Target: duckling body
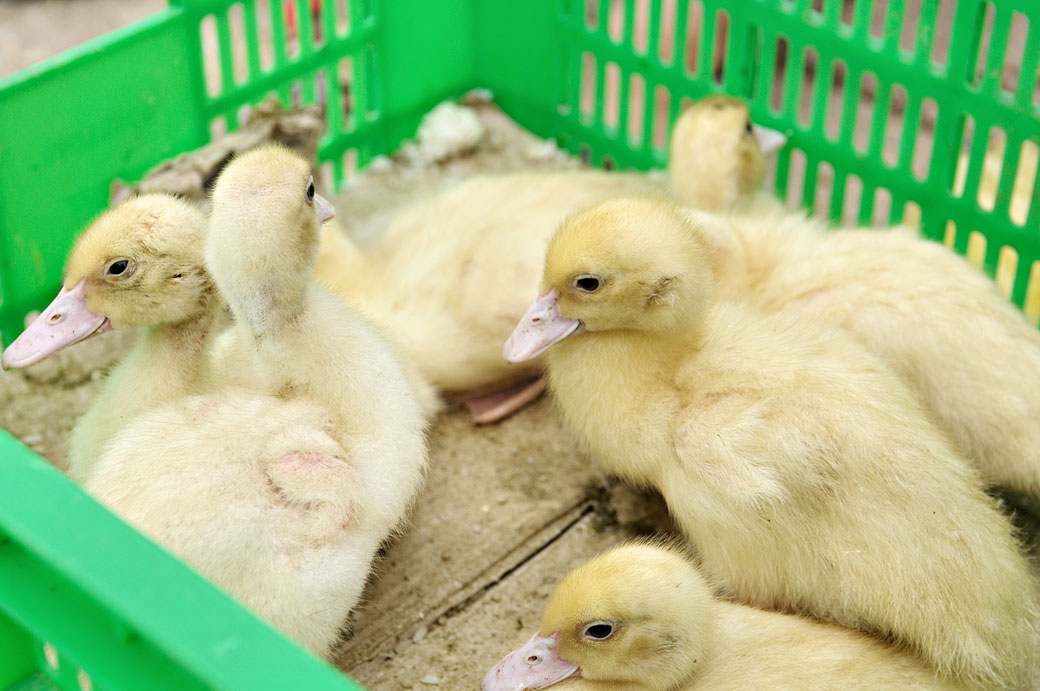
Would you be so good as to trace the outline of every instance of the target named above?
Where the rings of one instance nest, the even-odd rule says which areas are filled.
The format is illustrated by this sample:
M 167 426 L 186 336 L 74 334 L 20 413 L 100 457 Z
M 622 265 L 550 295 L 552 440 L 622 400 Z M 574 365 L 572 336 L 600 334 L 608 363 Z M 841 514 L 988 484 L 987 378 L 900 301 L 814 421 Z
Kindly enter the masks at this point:
M 397 483 L 414 484 L 415 469 L 401 464 L 385 464 L 371 454 L 350 453 L 332 438 L 338 426 L 322 407 L 300 400 L 289 401 L 243 389 L 225 389 L 220 392 L 183 398 L 148 409 L 115 435 L 83 484 L 86 490 L 131 524 L 175 554 L 270 623 L 319 655 L 328 655 L 367 581 L 371 558 L 386 535 L 385 526 L 376 517 L 384 500 L 392 506 L 400 501 Z
M 782 309 L 843 328 L 889 365 L 920 396 L 942 427 L 980 471 L 987 483 L 1040 497 L 1040 430 L 1034 422 L 1040 418 L 1040 334 L 985 274 L 940 245 L 916 238 L 908 231 L 839 230 L 827 235 L 815 228 L 815 234 L 798 239 L 796 229 L 774 258 L 759 258 L 759 267 L 748 271 L 736 286 L 755 295 L 765 310 Z M 770 242 L 762 225 L 735 218 L 734 225 L 749 247 L 766 248 Z M 794 219 L 773 225 L 776 231 L 804 223 Z
M 213 366 L 228 381 L 261 394 L 319 407 L 333 424 L 328 434 L 345 450 L 347 462 L 358 471 L 362 467 L 383 468 L 384 494 L 359 494 L 358 520 L 385 537 L 400 522 L 421 482 L 426 456 L 424 418 L 403 370 L 390 348 L 364 320 L 313 281 L 320 221 L 332 214 L 331 206 L 314 192 L 306 161 L 279 147 L 266 147 L 244 154 L 230 163 L 216 183 L 205 254 L 206 266 L 236 320 L 214 345 Z M 375 552 L 357 553 L 356 558 L 369 565 Z
M 338 241 L 335 255 L 324 251 L 318 261 L 325 284 L 392 335 L 405 354 L 439 389 L 452 395 L 481 394 L 540 376 L 542 364 L 537 360 L 517 366 L 502 362 L 500 346 L 537 292 L 538 278 L 548 240 L 560 220 L 582 208 L 620 193 L 660 193 L 660 188 L 643 176 L 585 170 L 559 173 L 530 172 L 476 178 L 421 203 L 396 218 L 378 246 L 367 252 L 341 244 L 346 238 L 330 239 L 329 246 Z M 339 271 L 331 268 L 339 260 Z
M 521 357 L 546 344 L 550 386 L 568 424 L 607 469 L 635 482 L 657 486 L 700 557 L 704 571 L 747 603 L 765 608 L 781 607 L 886 636 L 912 647 L 945 677 L 986 686 L 1016 686 L 1033 673 L 1037 614 L 1033 580 L 1005 519 L 983 491 L 979 476 L 938 430 L 918 402 L 887 367 L 839 329 L 824 329 L 794 313 L 766 315 L 739 301 L 712 298 L 713 280 L 708 252 L 694 224 L 671 207 L 642 200 L 617 200 L 592 208 L 563 225 L 550 246 L 542 288 L 548 292 L 531 309 L 506 347 L 507 356 Z M 594 293 L 581 288 L 588 276 L 598 277 Z M 551 336 L 573 329 L 556 341 L 537 338 L 548 329 Z
M 905 384 L 921 397 L 940 425 L 991 484 L 1040 497 L 1040 383 L 1040 334 L 981 271 L 940 245 L 914 236 L 907 228 L 886 232 L 844 229 L 828 232 L 821 223 L 784 210 L 776 201 L 754 192 L 764 170 L 757 144 L 740 125 L 748 110 L 741 102 L 725 97 L 716 103 L 706 99 L 692 107 L 677 123 L 672 142 L 671 179 L 677 196 L 696 208 L 722 212 L 712 242 L 722 250 L 724 267 L 717 272 L 720 290 L 756 302 L 763 310 L 791 310 L 806 317 L 843 328 L 897 372 Z M 987 155 L 979 194 L 992 204 L 997 176 Z M 1017 186 L 1011 204 L 1012 217 L 1024 218 Z
M 951 689 L 964 688 L 939 679 L 916 657 L 855 631 L 793 615 L 768 612 L 714 598 L 706 580 L 684 556 L 674 550 L 650 544 L 631 543 L 613 549 L 568 572 L 546 605 L 538 635 L 526 646 L 508 656 L 486 675 L 481 691 L 501 691 L 537 687 L 535 679 L 566 675 L 548 688 L 582 690 L 681 691 L 756 689 Z

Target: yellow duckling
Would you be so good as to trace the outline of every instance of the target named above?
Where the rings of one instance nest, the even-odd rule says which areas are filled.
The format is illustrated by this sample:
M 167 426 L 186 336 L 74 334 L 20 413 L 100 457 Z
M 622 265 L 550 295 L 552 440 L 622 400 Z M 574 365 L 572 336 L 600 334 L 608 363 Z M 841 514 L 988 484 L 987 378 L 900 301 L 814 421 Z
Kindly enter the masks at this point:
M 360 317 L 313 281 L 320 223 L 333 215 L 332 206 L 316 193 L 306 160 L 277 145 L 249 151 L 230 162 L 215 183 L 204 257 L 207 269 L 235 319 L 214 345 L 212 368 L 226 381 L 261 393 L 318 406 L 332 422 L 329 436 L 344 449 L 350 465 L 380 468 L 385 482 L 391 482 L 392 496 L 368 502 L 362 486 L 357 490 L 363 519 L 379 527 L 384 537 L 400 520 L 419 486 L 426 457 L 424 430 L 426 423 L 405 374 L 389 347 Z
M 876 689 L 951 690 L 961 687 L 940 680 L 916 658 L 861 633 L 797 616 L 763 611 L 713 598 L 710 586 L 689 560 L 676 550 L 645 543 L 630 543 L 613 549 L 570 571 L 556 588 L 544 610 L 540 630 L 524 646 L 505 657 L 485 676 L 481 691 L 515 691 L 544 688 L 586 690 L 673 691 L 771 689 L 837 689 L 871 691 Z
M 323 282 L 388 333 L 423 374 L 450 396 L 466 400 L 477 423 L 499 420 L 542 392 L 540 360 L 509 367 L 500 357 L 502 343 L 537 292 L 538 275 L 549 238 L 559 221 L 584 207 L 622 193 L 654 193 L 660 189 L 645 176 L 584 170 L 553 173 L 531 172 L 476 178 L 410 208 L 391 223 L 378 247 L 364 252 L 343 236 L 326 229 L 318 266 Z
M 1040 381 L 1040 334 L 980 270 L 949 250 L 900 228 L 890 232 L 847 230 L 828 232 L 821 224 L 785 210 L 774 200 L 749 196 L 763 171 L 758 144 L 745 131 L 747 107 L 728 96 L 713 105 L 709 98 L 692 106 L 678 123 L 672 142 L 672 181 L 680 198 L 704 208 L 735 211 L 705 225 L 718 256 L 716 272 L 720 290 L 752 300 L 766 310 L 788 309 L 847 330 L 896 371 L 913 391 L 920 395 L 945 430 L 991 484 L 1040 497 Z M 999 160 L 987 154 L 979 194 L 994 197 Z M 1021 190 L 1016 187 L 1011 208 L 1024 219 Z M 720 184 L 735 193 L 718 204 Z M 738 140 L 738 146 L 719 145 Z M 756 214 L 746 214 L 753 204 Z
M 147 194 L 127 201 L 100 216 L 80 236 L 67 261 L 62 291 L 35 321 L 4 351 L 4 367 L 27 367 L 66 347 L 112 328 L 147 327 L 131 351 L 111 373 L 104 386 L 73 429 L 70 444 L 68 475 L 81 481 L 107 441 L 134 416 L 158 402 L 171 400 L 196 390 L 200 378 L 206 337 L 219 313 L 212 284 L 201 263 L 201 251 L 207 218 L 192 204 L 164 194 Z
M 608 470 L 636 482 L 657 487 L 700 556 L 705 572 L 751 605 L 806 613 L 890 638 L 915 650 L 941 674 L 954 681 L 991 687 L 1014 687 L 1033 673 L 1038 608 L 1031 575 L 1006 519 L 983 491 L 978 474 L 961 458 L 894 374 L 838 329 L 824 329 L 793 314 L 761 315 L 740 302 L 715 298 L 712 259 L 697 223 L 673 206 L 643 199 L 616 199 L 596 206 L 566 221 L 550 242 L 541 293 L 504 347 L 506 359 L 520 361 L 547 351 L 548 380 L 567 423 Z
M 669 176 L 674 194 L 681 202 L 704 210 L 715 211 L 736 208 L 748 205 L 766 170 L 765 156 L 784 145 L 786 138 L 779 132 L 751 123 L 749 107 L 741 100 L 723 93 L 701 99 L 688 108 L 675 123 L 670 142 Z

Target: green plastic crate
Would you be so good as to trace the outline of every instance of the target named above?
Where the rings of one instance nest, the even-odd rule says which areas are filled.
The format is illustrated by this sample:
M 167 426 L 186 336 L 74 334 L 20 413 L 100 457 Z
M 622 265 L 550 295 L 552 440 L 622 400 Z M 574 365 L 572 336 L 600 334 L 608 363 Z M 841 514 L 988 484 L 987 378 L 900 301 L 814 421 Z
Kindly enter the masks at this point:
M 832 219 L 895 222 L 910 208 L 924 234 L 966 253 L 971 245 L 987 272 L 1002 271 L 1002 288 L 1017 304 L 1040 309 L 1040 179 L 1027 177 L 1028 216 L 1014 218 L 1008 207 L 1024 147 L 1040 145 L 1040 2 L 1029 0 L 323 0 L 315 19 L 308 0 L 173 0 L 165 11 L 0 81 L 0 342 L 9 342 L 20 330 L 25 312 L 43 307 L 58 289 L 63 261 L 76 233 L 105 206 L 112 179 L 134 180 L 158 162 L 206 143 L 216 131 L 235 128 L 241 109 L 275 92 L 287 103 L 326 100 L 329 128 L 318 153 L 338 188 L 375 155 L 392 151 L 436 102 L 484 86 L 519 123 L 599 165 L 645 169 L 665 165 L 667 132 L 685 100 L 724 90 L 750 99 L 754 119 L 791 135 L 776 165 L 775 188 Z M 0 432 L 0 687 L 84 689 L 191 688 L 354 688 L 328 667 L 286 641 L 114 517 L 19 443 Z M 987 143 L 999 129 L 1004 143 L 994 207 L 982 208 L 977 195 Z M 1018 81 L 1004 68 L 1007 38 L 1026 29 Z M 930 155 L 914 165 L 921 117 L 934 121 Z M 901 113 L 902 130 L 884 146 L 892 107 Z M 971 152 L 962 186 L 954 180 L 960 150 Z M 953 11 L 947 48 L 938 44 L 937 26 Z M 828 201 L 817 193 L 824 169 L 832 176 Z M 285 22 L 290 3 L 296 21 Z

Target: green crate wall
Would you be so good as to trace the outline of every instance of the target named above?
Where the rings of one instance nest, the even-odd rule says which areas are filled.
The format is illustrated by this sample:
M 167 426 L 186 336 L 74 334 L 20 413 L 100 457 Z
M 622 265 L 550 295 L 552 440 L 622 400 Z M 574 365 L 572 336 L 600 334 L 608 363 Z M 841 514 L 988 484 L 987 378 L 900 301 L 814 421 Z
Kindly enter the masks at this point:
M 242 110 L 274 92 L 286 103 L 325 101 L 328 128 L 318 154 L 335 187 L 341 187 L 375 155 L 392 151 L 433 104 L 477 86 L 491 89 L 502 108 L 527 128 L 597 165 L 644 169 L 665 165 L 667 131 L 685 102 L 721 90 L 746 97 L 756 122 L 785 131 L 791 139 L 777 160 L 774 187 L 780 194 L 834 220 L 889 223 L 913 211 L 924 235 L 966 253 L 973 244 L 986 271 L 1006 273 L 1002 288 L 1019 306 L 1040 295 L 1040 179 L 1030 179 L 1028 217 L 1013 219 L 1008 206 L 1024 147 L 1040 145 L 1040 4 L 1032 0 L 588 0 L 325 0 L 314 18 L 308 0 L 171 0 L 168 9 L 0 82 L 0 343 L 11 342 L 27 311 L 43 307 L 59 287 L 62 264 L 76 233 L 106 205 L 111 180 L 137 180 L 149 167 L 237 126 Z M 344 688 L 348 682 L 275 634 L 115 518 L 16 441 L 0 432 L 0 686 L 82 688 L 87 673 L 91 688 L 141 688 L 140 679 L 163 679 L 151 687 L 288 688 L 287 678 L 309 688 Z M 988 141 L 995 131 L 1004 138 L 995 205 L 984 209 L 977 196 Z M 1018 81 L 1009 83 L 1004 67 L 1008 36 L 1027 26 Z M 917 152 L 922 117 L 933 133 L 927 157 Z M 936 46 L 937 26 L 952 16 L 947 49 Z M 955 184 L 956 161 L 961 150 L 969 152 L 962 183 Z M 883 145 L 890 122 L 902 122 L 894 148 Z M 285 21 L 291 3 L 296 28 Z

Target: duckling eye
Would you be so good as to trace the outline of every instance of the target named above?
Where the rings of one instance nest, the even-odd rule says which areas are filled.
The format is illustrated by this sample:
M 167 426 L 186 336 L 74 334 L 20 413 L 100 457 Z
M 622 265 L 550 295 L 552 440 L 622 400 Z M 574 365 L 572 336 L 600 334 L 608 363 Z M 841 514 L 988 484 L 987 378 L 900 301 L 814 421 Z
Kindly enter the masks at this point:
M 314 180 L 310 180 L 306 192 L 307 200 L 309 203 L 313 203 L 315 195 L 315 187 L 313 181 Z
M 588 639 L 595 640 L 604 640 L 612 636 L 614 632 L 614 628 L 611 624 L 603 622 L 596 622 L 586 626 L 583 631 L 583 636 Z
M 600 281 L 597 277 L 591 276 L 582 276 L 576 279 L 575 284 L 576 288 L 584 292 L 594 292 L 600 288 Z
M 753 128 L 752 123 L 749 118 L 745 124 L 745 131 L 748 133 L 753 133 Z
M 124 273 L 128 267 L 129 263 L 129 260 L 123 259 L 112 263 L 108 268 L 107 273 L 111 275 L 120 275 Z

